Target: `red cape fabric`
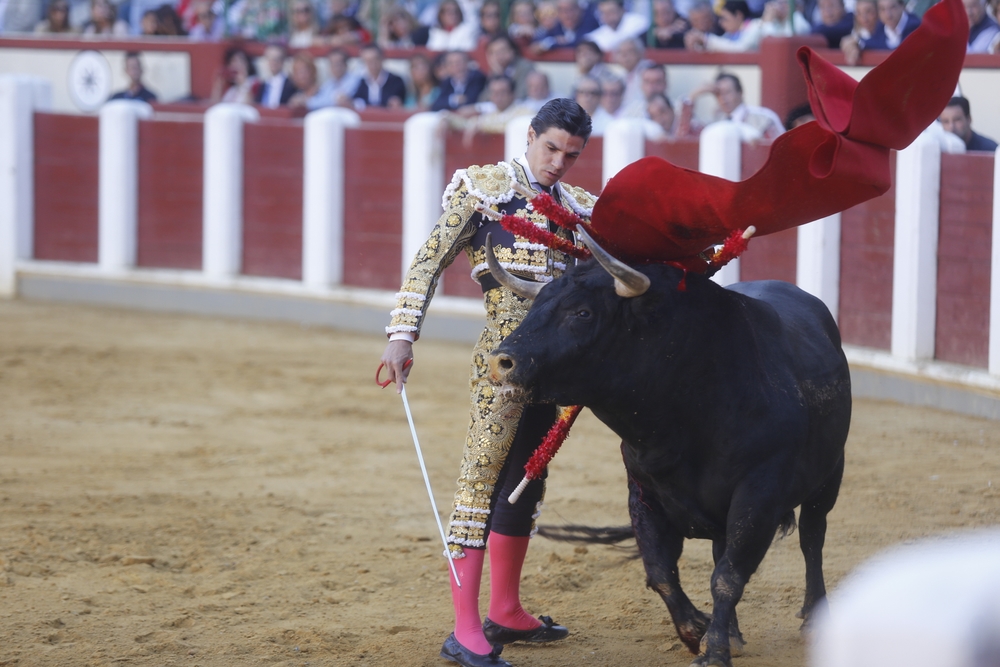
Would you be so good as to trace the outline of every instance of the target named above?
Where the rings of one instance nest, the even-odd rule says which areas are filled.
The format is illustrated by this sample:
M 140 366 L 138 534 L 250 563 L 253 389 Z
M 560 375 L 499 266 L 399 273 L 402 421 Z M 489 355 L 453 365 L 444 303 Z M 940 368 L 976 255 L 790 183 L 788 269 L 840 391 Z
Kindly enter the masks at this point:
M 858 83 L 805 46 L 798 53 L 816 122 L 803 125 L 780 136 L 773 143 L 768 160 L 758 172 L 743 182 L 734 182 L 684 169 L 659 158 L 645 158 L 629 165 L 610 180 L 595 205 L 591 225 L 593 234 L 609 252 L 623 260 L 637 263 L 676 262 L 702 272 L 707 266 L 695 257 L 711 245 L 721 243 L 733 230 L 756 226 L 756 236 L 770 234 L 828 216 L 885 193 L 890 185 L 889 150 L 905 148 L 938 117 L 954 92 L 963 65 L 969 28 L 962 0 L 944 0 L 927 11 L 920 26 L 884 61 Z

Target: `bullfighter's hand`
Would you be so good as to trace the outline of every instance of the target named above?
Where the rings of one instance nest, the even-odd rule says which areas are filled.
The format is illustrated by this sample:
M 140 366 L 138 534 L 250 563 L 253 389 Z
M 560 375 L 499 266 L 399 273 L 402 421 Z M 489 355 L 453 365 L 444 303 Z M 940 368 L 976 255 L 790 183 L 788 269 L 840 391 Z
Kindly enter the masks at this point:
M 413 361 L 412 343 L 405 340 L 396 340 L 389 342 L 381 358 L 387 372 L 387 379 L 396 383 L 397 393 L 401 393 L 404 384 L 407 380 L 412 364 L 407 365 L 407 361 Z

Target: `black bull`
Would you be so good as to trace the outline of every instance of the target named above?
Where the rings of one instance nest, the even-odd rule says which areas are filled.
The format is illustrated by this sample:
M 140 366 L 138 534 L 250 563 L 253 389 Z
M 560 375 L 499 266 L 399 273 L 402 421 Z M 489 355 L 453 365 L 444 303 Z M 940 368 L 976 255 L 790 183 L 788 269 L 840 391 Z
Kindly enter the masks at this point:
M 702 276 L 688 275 L 685 290 L 678 289 L 683 273 L 670 266 L 642 267 L 652 286 L 639 296 L 624 298 L 616 294 L 611 276 L 594 260 L 576 266 L 540 291 L 527 317 L 496 351 L 491 360 L 495 382 L 533 402 L 585 405 L 619 436 L 628 477 L 630 517 L 647 575 L 647 584 L 664 599 L 681 639 L 704 665 L 731 665 L 731 647 L 743 646 L 734 608 L 779 529 L 794 526 L 794 508 L 800 507 L 799 536 L 806 567 L 806 591 L 801 616 L 807 620 L 826 595 L 821 558 L 829 512 L 835 504 L 841 482 L 851 413 L 850 375 L 836 323 L 822 302 L 786 282 L 768 281 L 741 283 L 724 288 Z M 713 612 L 710 617 L 695 608 L 681 588 L 677 566 L 685 538 L 712 539 L 715 567 L 711 580 Z

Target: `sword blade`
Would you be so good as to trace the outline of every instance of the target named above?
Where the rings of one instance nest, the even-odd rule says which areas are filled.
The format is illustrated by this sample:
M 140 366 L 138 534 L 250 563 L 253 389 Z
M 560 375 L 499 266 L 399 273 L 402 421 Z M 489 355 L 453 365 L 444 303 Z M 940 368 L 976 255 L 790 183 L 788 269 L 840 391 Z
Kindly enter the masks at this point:
M 432 490 L 412 416 L 406 393 L 405 384 L 403 384 L 400 392 L 422 474 L 435 518 L 452 574 L 457 585 L 461 589 L 461 584 L 443 528 Z

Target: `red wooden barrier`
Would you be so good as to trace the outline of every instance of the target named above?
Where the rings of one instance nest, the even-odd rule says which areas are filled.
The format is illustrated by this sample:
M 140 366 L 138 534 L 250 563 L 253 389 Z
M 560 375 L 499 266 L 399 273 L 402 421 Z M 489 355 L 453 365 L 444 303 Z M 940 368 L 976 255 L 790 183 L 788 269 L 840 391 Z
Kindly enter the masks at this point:
M 658 157 L 666 160 L 677 166 L 696 171 L 699 167 L 699 143 L 697 139 L 682 139 L 675 141 L 645 141 L 645 155 L 651 157 Z
M 476 134 L 471 144 L 467 146 L 463 143 L 461 132 L 448 132 L 445 142 L 445 184 L 449 183 L 455 171 L 474 165 L 496 164 L 504 159 L 504 134 Z M 463 296 L 477 298 L 482 298 L 482 290 L 479 284 L 471 279 L 469 262 L 463 251 L 443 275 L 443 293 L 453 296 Z
M 302 279 L 303 124 L 299 121 L 275 121 L 244 124 L 243 229 L 242 273 L 249 275 Z
M 33 259 L 80 262 L 97 262 L 98 256 L 98 118 L 94 116 L 80 116 L 40 113 L 34 113 L 34 208 L 35 218 Z
M 943 154 L 941 166 L 941 191 L 938 260 L 935 357 L 940 360 L 985 368 L 988 364 L 991 242 L 994 156 L 990 154 Z
M 398 290 L 401 283 L 403 160 L 403 124 L 369 124 L 345 131 L 345 151 L 347 162 L 344 191 L 348 194 L 345 201 L 344 284 L 377 289 Z
M 740 267 L 741 281 L 773 279 L 783 280 L 794 284 L 796 280 L 797 244 L 797 230 L 793 228 L 778 233 L 751 239 L 748 249 L 741 258 Z M 766 144 L 744 144 L 742 152 L 742 179 L 746 180 L 761 168 L 769 157 L 770 143 Z
M 893 184 L 886 194 L 845 211 L 841 216 L 840 304 L 838 320 L 843 341 L 850 344 L 888 350 L 891 346 L 891 327 L 895 206 L 895 176 Z M 895 174 L 896 155 L 892 152 L 890 162 L 891 174 Z
M 186 269 L 200 269 L 202 264 L 203 144 L 203 124 L 201 115 L 182 120 L 153 120 L 139 121 L 137 265 L 143 267 Z

